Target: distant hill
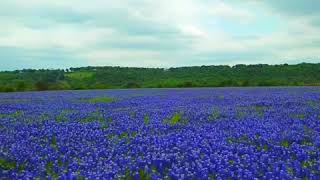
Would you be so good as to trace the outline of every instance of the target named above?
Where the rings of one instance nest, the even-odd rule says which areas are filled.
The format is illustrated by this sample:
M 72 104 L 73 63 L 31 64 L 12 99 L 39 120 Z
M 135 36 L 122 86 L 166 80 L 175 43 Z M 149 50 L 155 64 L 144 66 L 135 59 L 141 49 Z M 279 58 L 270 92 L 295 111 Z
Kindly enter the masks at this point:
M 238 86 L 320 86 L 320 63 L 316 64 L 302 63 L 303 64 L 291 65 L 286 64 L 280 65 L 268 65 L 264 64 L 250 65 L 222 66 L 202 66 L 184 67 L 164 69 L 165 68 L 140 68 L 118 67 L 94 67 L 72 68 L 64 70 L 39 70 L 27 69 L 21 70 L 0 72 L 0 91 L 5 92 L 43 90 L 68 90 L 91 89 L 128 88 L 160 88 L 193 87 L 215 87 Z

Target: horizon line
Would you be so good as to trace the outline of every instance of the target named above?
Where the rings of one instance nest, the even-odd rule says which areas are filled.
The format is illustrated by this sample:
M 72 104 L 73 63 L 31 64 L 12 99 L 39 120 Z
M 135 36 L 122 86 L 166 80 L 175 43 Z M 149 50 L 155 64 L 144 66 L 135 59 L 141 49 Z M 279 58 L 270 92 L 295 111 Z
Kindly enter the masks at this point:
M 147 69 L 167 69 L 180 68 L 199 67 L 203 67 L 218 66 L 216 67 L 223 66 L 227 66 L 232 68 L 239 65 L 251 66 L 260 65 L 276 66 L 285 65 L 292 65 L 311 64 L 320 64 L 320 62 L 315 63 L 311 62 L 301 62 L 299 63 L 278 63 L 280 64 L 274 63 L 254 63 L 250 64 L 242 63 L 230 65 L 231 64 L 214 64 L 208 65 L 210 64 L 204 65 L 199 65 L 181 66 L 161 67 L 157 67 L 137 66 L 129 66 L 113 65 L 107 66 L 109 65 L 88 66 L 78 66 L 63 68 L 28 68 L 9 70 L 0 70 L 0 72 L 10 72 L 28 70 L 37 70 L 35 71 L 42 70 L 67 70 L 73 68 L 97 68 L 109 67 L 118 68 L 128 68 Z

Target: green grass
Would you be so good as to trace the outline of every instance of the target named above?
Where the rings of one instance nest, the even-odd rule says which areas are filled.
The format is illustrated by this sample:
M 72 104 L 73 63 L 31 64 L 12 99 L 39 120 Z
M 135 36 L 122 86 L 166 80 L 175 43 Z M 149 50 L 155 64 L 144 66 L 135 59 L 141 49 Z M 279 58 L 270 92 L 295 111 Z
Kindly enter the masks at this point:
M 271 107 L 264 105 L 260 105 L 255 104 L 251 105 L 241 106 L 237 105 L 235 109 L 236 111 L 236 117 L 239 119 L 245 118 L 247 116 L 251 114 L 261 118 L 264 116 L 264 111 Z
M 45 168 L 46 174 L 50 176 L 54 179 L 58 179 L 58 175 L 59 177 L 58 173 L 55 172 L 53 168 L 53 162 L 51 161 L 49 162 L 45 165 Z
M 108 128 L 112 122 L 112 118 L 111 117 L 106 120 L 104 120 L 101 116 L 101 119 L 99 121 L 101 125 L 101 128 L 104 129 Z
M 220 117 L 220 113 L 219 109 L 215 108 L 213 108 L 212 112 L 209 118 L 211 120 L 215 120 L 219 118 Z
M 15 119 L 21 117 L 24 113 L 24 111 L 20 110 L 19 110 L 9 113 L 4 114 L 0 114 L 0 118 L 6 117 L 15 118 Z
M 293 168 L 289 167 L 287 167 L 287 171 L 289 174 L 293 174 L 294 172 Z
M 129 113 L 131 118 L 136 118 L 137 113 L 134 111 L 132 111 Z
M 142 180 L 150 180 L 151 178 L 149 174 L 147 173 L 142 169 L 140 169 L 139 172 L 139 179 Z M 125 172 L 124 177 L 125 180 L 131 180 L 135 178 L 133 177 L 132 174 L 128 168 Z
M 182 116 L 181 113 L 177 112 L 170 118 L 168 118 L 164 120 L 164 122 L 171 125 L 175 125 L 181 121 L 182 120 Z
M 306 118 L 306 115 L 302 113 L 294 113 L 289 116 L 292 118 L 302 119 L 302 120 Z
M 69 115 L 69 114 L 77 112 L 76 110 L 68 109 L 64 110 L 61 110 L 59 114 L 55 117 L 56 122 L 64 122 L 68 121 L 67 115 Z M 50 117 L 49 116 L 45 114 L 43 117 L 46 118 Z
M 309 159 L 311 160 L 306 160 L 301 163 L 301 166 L 304 168 L 308 168 L 316 164 L 317 161 L 314 159 Z
M 316 108 L 319 104 L 320 103 L 314 100 L 308 100 L 307 103 L 307 105 L 313 108 Z
M 214 180 L 218 178 L 217 177 L 215 174 L 211 173 L 208 175 L 208 179 L 210 180 Z
M 142 180 L 150 180 L 151 179 L 149 175 L 146 173 L 145 172 L 145 171 L 141 169 L 140 171 L 139 169 L 139 177 L 140 175 L 139 179 Z
M 252 107 L 254 111 L 259 117 L 263 117 L 264 115 L 264 110 L 268 107 L 260 105 L 259 105 L 255 105 Z
M 25 163 L 21 163 L 18 167 L 18 171 L 21 172 L 25 170 L 26 168 L 26 164 Z
M 16 163 L 13 161 L 8 160 L 3 158 L 0 158 L 0 169 L 10 170 L 16 168 Z
M 53 136 L 50 143 L 50 146 L 54 148 L 57 148 L 57 140 L 56 136 Z
M 125 180 L 131 180 L 132 179 L 130 174 L 130 170 L 128 168 L 125 173 Z
M 79 176 L 78 175 L 77 180 L 85 180 L 85 177 L 81 176 Z
M 288 148 L 290 145 L 289 141 L 285 140 L 281 140 L 283 141 L 280 141 L 280 145 L 283 147 Z
M 145 114 L 144 117 L 144 124 L 147 125 L 149 124 L 150 119 L 149 115 Z
M 85 117 L 87 118 L 82 119 L 81 122 L 84 123 L 88 123 L 96 121 L 100 122 L 100 123 L 102 126 L 107 125 L 105 121 L 104 123 L 104 120 L 103 115 L 99 109 L 96 110 L 90 113 Z
M 127 138 L 129 135 L 129 133 L 127 132 L 122 132 L 119 136 L 120 139 Z
M 246 115 L 244 111 L 244 107 L 240 106 L 237 106 L 236 109 L 236 117 L 237 119 L 241 119 L 245 117 L 245 115 Z
M 110 97 L 96 97 L 88 100 L 90 101 L 88 102 L 93 103 L 102 103 L 111 102 L 115 101 L 115 99 Z

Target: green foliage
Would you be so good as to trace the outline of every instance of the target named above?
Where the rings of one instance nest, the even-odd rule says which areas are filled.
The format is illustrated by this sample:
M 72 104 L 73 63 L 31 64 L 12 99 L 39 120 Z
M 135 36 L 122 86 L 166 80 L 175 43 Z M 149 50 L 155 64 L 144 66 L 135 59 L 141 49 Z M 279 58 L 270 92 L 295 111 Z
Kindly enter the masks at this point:
M 146 113 L 144 116 L 144 124 L 147 125 L 149 124 L 150 118 Z
M 50 176 L 54 179 L 58 179 L 58 175 L 59 177 L 58 173 L 55 172 L 53 167 L 53 163 L 54 162 L 50 161 L 45 165 L 45 168 L 46 174 Z
M 77 180 L 85 180 L 85 177 L 81 176 L 79 176 L 78 175 Z
M 283 147 L 288 148 L 290 145 L 289 141 L 285 140 L 281 140 L 283 141 L 280 141 L 280 145 Z
M 150 180 L 151 178 L 151 176 L 142 169 L 140 169 L 139 172 L 139 179 L 142 180 Z M 126 169 L 124 177 L 125 180 L 129 180 L 134 179 L 132 175 L 132 174 L 129 169 Z
M 66 77 L 75 79 L 79 80 L 93 77 L 94 76 L 94 72 L 83 71 L 79 71 L 79 72 L 66 73 Z
M 291 116 L 289 117 L 300 119 L 305 119 L 306 117 L 306 115 L 302 113 L 294 113 L 289 115 Z
M 20 172 L 21 172 L 25 170 L 26 168 L 26 164 L 25 163 L 21 163 L 20 165 L 19 163 L 18 170 Z
M 19 79 L 16 83 L 16 91 L 24 91 L 26 88 L 26 83 L 24 81 L 20 80 Z
M 2 89 L 4 93 L 5 92 L 14 92 L 15 90 L 13 87 L 7 86 Z
M 116 100 L 114 98 L 106 97 L 96 97 L 89 100 L 90 103 L 101 103 L 112 102 Z
M 245 107 L 241 106 L 237 106 L 236 109 L 236 117 L 237 119 L 241 119 L 245 117 L 246 115 L 244 111 L 245 109 Z
M 10 170 L 16 168 L 16 163 L 13 161 L 2 158 L 0 158 L 0 169 Z
M 260 117 L 263 117 L 264 113 L 264 111 L 267 107 L 259 105 L 254 105 L 253 108 L 254 112 Z
M 215 108 L 213 108 L 211 115 L 210 114 L 209 120 L 215 120 L 219 118 L 220 117 L 220 113 L 219 109 Z
M 120 139 L 127 138 L 129 136 L 128 132 L 122 132 L 119 136 Z
M 82 119 L 81 122 L 86 123 L 92 122 L 94 121 L 98 121 L 104 126 L 106 125 L 104 121 L 103 123 L 104 119 L 103 116 L 100 110 L 98 110 L 100 109 L 96 110 L 88 114 L 86 118 Z
M 41 91 L 46 90 L 64 90 L 68 89 L 72 90 L 85 89 L 140 88 L 165 88 L 188 87 L 215 87 L 238 86 L 320 86 L 320 63 L 316 64 L 311 64 L 303 63 L 295 65 L 267 65 L 263 64 L 251 65 L 237 65 L 232 67 L 228 66 L 200 66 L 173 68 L 166 69 L 162 68 L 138 68 L 116 67 L 94 67 L 72 68 L 65 70 L 36 70 L 28 69 L 17 71 L 12 71 L 0 72 L 0 91 L 4 92 L 23 91 L 37 90 Z
M 44 80 L 41 80 L 35 83 L 36 90 L 40 91 L 44 91 L 49 89 L 49 87 L 48 82 Z
M 181 113 L 176 112 L 171 118 L 168 118 L 164 120 L 164 122 L 171 125 L 175 125 L 180 122 L 180 121 L 182 118 L 182 117 Z
M 139 84 L 136 82 L 129 82 L 123 87 L 128 88 L 141 88 L 140 84 Z
M 140 169 L 139 172 L 139 177 L 140 175 L 139 179 L 142 180 L 150 180 L 151 179 L 149 175 L 145 173 L 146 172 L 142 169 Z
M 51 90 L 66 90 L 71 89 L 71 87 L 69 83 L 65 81 L 59 81 L 54 83 L 51 84 L 51 86 L 50 84 L 48 88 Z
M 57 140 L 56 136 L 52 136 L 50 144 L 51 147 L 56 148 L 57 148 Z
M 126 169 L 125 176 L 125 180 L 131 180 L 132 179 L 130 174 L 130 170 L 128 169 Z

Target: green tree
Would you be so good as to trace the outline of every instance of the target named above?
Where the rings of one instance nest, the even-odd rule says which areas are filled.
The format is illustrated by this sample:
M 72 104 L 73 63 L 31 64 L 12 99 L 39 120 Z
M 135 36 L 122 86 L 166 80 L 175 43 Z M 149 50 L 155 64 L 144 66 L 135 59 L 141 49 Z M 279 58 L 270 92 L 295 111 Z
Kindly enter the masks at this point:
M 16 90 L 19 91 L 25 91 L 26 89 L 26 83 L 24 81 L 20 80 L 21 81 L 17 81 L 16 84 Z
M 40 91 L 44 91 L 49 89 L 49 87 L 48 82 L 44 80 L 41 80 L 37 82 L 36 81 L 35 86 L 36 90 Z

